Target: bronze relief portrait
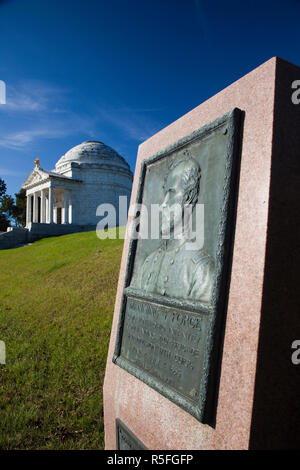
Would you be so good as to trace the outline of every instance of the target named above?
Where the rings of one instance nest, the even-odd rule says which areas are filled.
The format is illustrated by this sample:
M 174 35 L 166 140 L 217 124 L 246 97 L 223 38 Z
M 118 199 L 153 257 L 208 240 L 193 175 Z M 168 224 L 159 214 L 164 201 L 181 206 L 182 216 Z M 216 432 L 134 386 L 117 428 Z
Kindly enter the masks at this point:
M 175 298 L 200 300 L 204 302 L 210 302 L 212 292 L 214 268 L 214 260 L 204 249 L 192 250 L 188 245 L 191 240 L 189 230 L 190 219 L 184 216 L 184 209 L 188 205 L 192 210 L 197 203 L 200 189 L 201 169 L 199 164 L 189 153 L 182 157 L 173 161 L 169 166 L 163 180 L 163 199 L 161 203 L 162 220 L 161 225 L 161 235 L 171 237 L 163 240 L 158 248 L 147 256 L 139 272 L 139 287 L 145 291 Z M 174 206 L 174 217 L 170 219 L 170 212 Z M 180 234 L 180 238 L 175 236 Z

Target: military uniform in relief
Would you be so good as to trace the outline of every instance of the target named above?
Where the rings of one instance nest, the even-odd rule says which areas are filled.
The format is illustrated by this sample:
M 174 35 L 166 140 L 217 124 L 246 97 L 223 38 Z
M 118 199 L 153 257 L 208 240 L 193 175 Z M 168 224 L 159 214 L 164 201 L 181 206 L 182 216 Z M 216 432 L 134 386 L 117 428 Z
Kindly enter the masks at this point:
M 166 249 L 163 245 L 148 256 L 142 266 L 139 278 L 139 287 L 145 291 L 175 298 L 197 300 L 205 302 L 209 302 L 211 298 L 214 268 L 214 262 L 211 256 L 203 250 L 194 250 L 188 249 L 188 242 L 184 241 L 181 245 L 171 249 Z

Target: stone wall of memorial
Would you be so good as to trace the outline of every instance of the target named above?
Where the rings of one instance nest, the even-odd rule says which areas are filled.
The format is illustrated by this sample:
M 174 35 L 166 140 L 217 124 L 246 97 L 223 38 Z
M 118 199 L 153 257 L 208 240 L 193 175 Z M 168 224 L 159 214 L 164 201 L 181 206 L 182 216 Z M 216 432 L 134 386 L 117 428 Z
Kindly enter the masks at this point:
M 87 224 L 96 225 L 100 219 L 96 214 L 98 206 L 102 204 L 112 204 L 118 214 L 119 202 L 119 196 L 127 196 L 129 202 L 131 191 L 132 179 L 130 173 L 122 169 L 111 169 L 83 168 L 73 169 L 73 179 L 80 179 L 82 183 L 76 192 L 72 193 L 72 198 L 74 223 L 81 224 Z

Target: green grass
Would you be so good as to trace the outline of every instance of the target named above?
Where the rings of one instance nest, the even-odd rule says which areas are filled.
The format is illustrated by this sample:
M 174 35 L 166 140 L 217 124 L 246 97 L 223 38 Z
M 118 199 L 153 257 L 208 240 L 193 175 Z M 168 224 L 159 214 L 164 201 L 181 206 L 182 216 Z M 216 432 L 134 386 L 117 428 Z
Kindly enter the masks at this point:
M 122 249 L 123 240 L 99 240 L 94 231 L 44 239 L 25 247 L 0 251 L 0 339 L 6 343 L 6 365 L 0 365 L 0 449 L 102 449 L 104 444 L 102 388 Z

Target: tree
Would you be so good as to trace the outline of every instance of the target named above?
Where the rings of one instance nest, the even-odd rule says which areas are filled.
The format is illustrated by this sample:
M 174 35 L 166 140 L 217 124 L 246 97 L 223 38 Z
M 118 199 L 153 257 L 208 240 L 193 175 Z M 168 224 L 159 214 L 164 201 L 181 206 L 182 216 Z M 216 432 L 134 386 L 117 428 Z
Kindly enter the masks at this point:
M 3 179 L 0 178 L 0 231 L 6 231 L 8 226 L 10 226 L 10 222 L 7 215 L 7 208 L 9 204 L 8 198 L 10 197 L 6 194 L 7 187 Z
M 16 201 L 13 207 L 12 213 L 12 217 L 13 217 L 17 225 L 20 225 L 24 227 L 26 224 L 26 191 L 25 189 L 21 189 L 18 193 L 15 193 L 15 199 Z
M 7 188 L 5 183 L 3 179 L 0 178 L 0 204 L 1 202 L 2 198 L 6 193 Z
M 4 180 L 0 179 L 0 231 L 5 231 L 10 225 L 10 218 L 14 220 L 15 224 L 18 226 L 25 226 L 26 222 L 26 192 L 23 188 L 17 193 L 15 193 L 15 201 L 10 195 L 6 194 L 7 187 Z
M 6 232 L 8 227 L 10 226 L 10 222 L 9 221 L 4 213 L 0 212 L 0 232 Z

